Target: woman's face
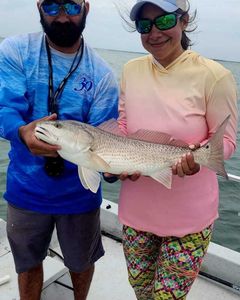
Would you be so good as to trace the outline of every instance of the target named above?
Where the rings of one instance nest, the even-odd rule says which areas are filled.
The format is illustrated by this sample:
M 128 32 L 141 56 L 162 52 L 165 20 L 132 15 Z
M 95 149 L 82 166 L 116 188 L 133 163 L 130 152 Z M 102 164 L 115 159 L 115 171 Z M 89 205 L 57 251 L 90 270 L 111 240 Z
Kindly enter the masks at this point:
M 152 30 L 147 34 L 141 34 L 141 38 L 143 46 L 148 52 L 152 54 L 157 61 L 163 66 L 165 67 L 167 66 L 183 53 L 183 49 L 181 45 L 182 32 L 185 28 L 187 24 L 187 19 L 183 20 L 178 19 L 176 26 L 168 30 L 161 31 L 157 29 L 155 25 L 153 25 Z M 159 16 L 166 14 L 167 13 L 158 7 L 158 6 L 148 3 L 143 7 L 141 12 L 139 18 L 144 18 L 152 20 Z M 185 18 L 188 18 L 187 14 Z

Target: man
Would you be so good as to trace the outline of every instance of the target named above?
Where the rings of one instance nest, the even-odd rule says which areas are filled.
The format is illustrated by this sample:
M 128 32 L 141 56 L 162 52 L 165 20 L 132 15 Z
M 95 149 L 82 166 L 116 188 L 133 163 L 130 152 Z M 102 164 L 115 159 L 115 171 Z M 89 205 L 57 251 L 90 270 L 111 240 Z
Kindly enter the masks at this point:
M 0 135 L 11 142 L 10 161 L 7 176 L 7 188 L 4 196 L 8 203 L 7 232 L 12 251 L 19 280 L 19 289 L 21 300 L 31 300 L 40 299 L 43 279 L 42 262 L 46 255 L 54 227 L 56 227 L 65 265 L 69 268 L 74 289 L 75 299 L 86 299 L 94 270 L 94 262 L 100 258 L 104 253 L 100 236 L 99 209 L 102 199 L 100 189 L 96 194 L 84 189 L 79 180 L 76 166 L 60 158 L 57 154 L 58 146 L 49 145 L 36 139 L 34 135 L 34 129 L 39 119 L 52 120 L 57 119 L 72 119 L 88 123 L 95 126 L 110 118 L 117 116 L 117 107 L 118 91 L 116 81 L 111 71 L 107 66 L 84 41 L 82 34 L 89 9 L 89 3 L 82 0 L 39 0 L 37 4 L 44 32 L 28 34 L 5 39 L 0 46 Z

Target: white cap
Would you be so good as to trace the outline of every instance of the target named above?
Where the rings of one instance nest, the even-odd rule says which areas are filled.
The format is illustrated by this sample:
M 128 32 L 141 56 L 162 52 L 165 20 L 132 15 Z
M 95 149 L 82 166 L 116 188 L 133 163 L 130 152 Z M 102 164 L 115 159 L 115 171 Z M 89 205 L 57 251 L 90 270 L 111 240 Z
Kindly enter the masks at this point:
M 77 4 L 81 4 L 83 1 L 84 0 L 71 0 Z M 40 5 L 46 0 L 37 0 L 37 1 L 39 4 Z
M 137 17 L 139 11 L 143 5 L 147 3 L 151 3 L 159 7 L 163 10 L 167 12 L 173 12 L 179 9 L 180 9 L 183 11 L 187 11 L 187 0 L 153 0 L 147 1 L 141 0 L 137 0 L 136 4 L 132 7 L 130 14 L 130 17 L 132 21 L 135 21 Z

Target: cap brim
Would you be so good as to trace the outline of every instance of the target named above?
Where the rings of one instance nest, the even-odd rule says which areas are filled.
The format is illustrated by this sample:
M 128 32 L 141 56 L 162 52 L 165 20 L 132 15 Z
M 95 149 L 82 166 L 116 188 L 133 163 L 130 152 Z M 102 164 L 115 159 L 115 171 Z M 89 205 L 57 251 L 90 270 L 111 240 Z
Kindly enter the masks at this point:
M 151 3 L 159 7 L 165 11 L 168 12 L 173 12 L 177 10 L 179 8 L 174 5 L 168 2 L 160 0 L 153 0 L 149 1 L 143 1 L 135 4 L 132 8 L 130 14 L 130 19 L 133 21 L 135 21 L 137 17 L 139 11 L 143 5 L 147 3 Z
M 71 0 L 77 4 L 81 4 L 83 1 L 84 0 Z M 40 5 L 45 1 L 43 0 L 37 0 L 37 1 L 39 4 Z

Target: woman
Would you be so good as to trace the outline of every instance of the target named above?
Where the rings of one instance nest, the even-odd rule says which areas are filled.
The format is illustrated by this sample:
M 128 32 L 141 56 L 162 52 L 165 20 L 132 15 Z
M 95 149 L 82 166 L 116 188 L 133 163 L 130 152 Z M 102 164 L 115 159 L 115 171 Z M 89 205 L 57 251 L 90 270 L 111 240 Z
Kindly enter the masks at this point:
M 237 100 L 235 83 L 231 73 L 218 63 L 203 57 L 195 52 L 188 50 L 190 41 L 186 34 L 186 29 L 189 22 L 188 5 L 187 0 L 160 0 L 144 1 L 138 0 L 131 10 L 130 19 L 135 22 L 136 28 L 140 34 L 143 46 L 150 54 L 128 62 L 124 67 L 121 86 L 120 111 L 119 123 L 122 131 L 126 134 L 135 132 L 139 129 L 145 129 L 164 132 L 191 145 L 197 145 L 207 140 L 228 115 L 231 115 L 224 136 L 224 158 L 228 159 L 234 152 L 236 145 L 237 111 Z M 180 160 L 172 167 L 173 177 L 172 189 L 168 190 L 162 185 L 152 179 L 136 174 L 123 182 L 120 193 L 119 218 L 124 225 L 123 230 L 123 242 L 130 282 L 134 289 L 137 299 L 185 299 L 197 275 L 211 238 L 214 221 L 218 218 L 218 184 L 216 174 L 212 171 L 195 163 L 193 156 L 189 153 Z M 122 174 L 120 178 L 125 179 L 127 174 Z

